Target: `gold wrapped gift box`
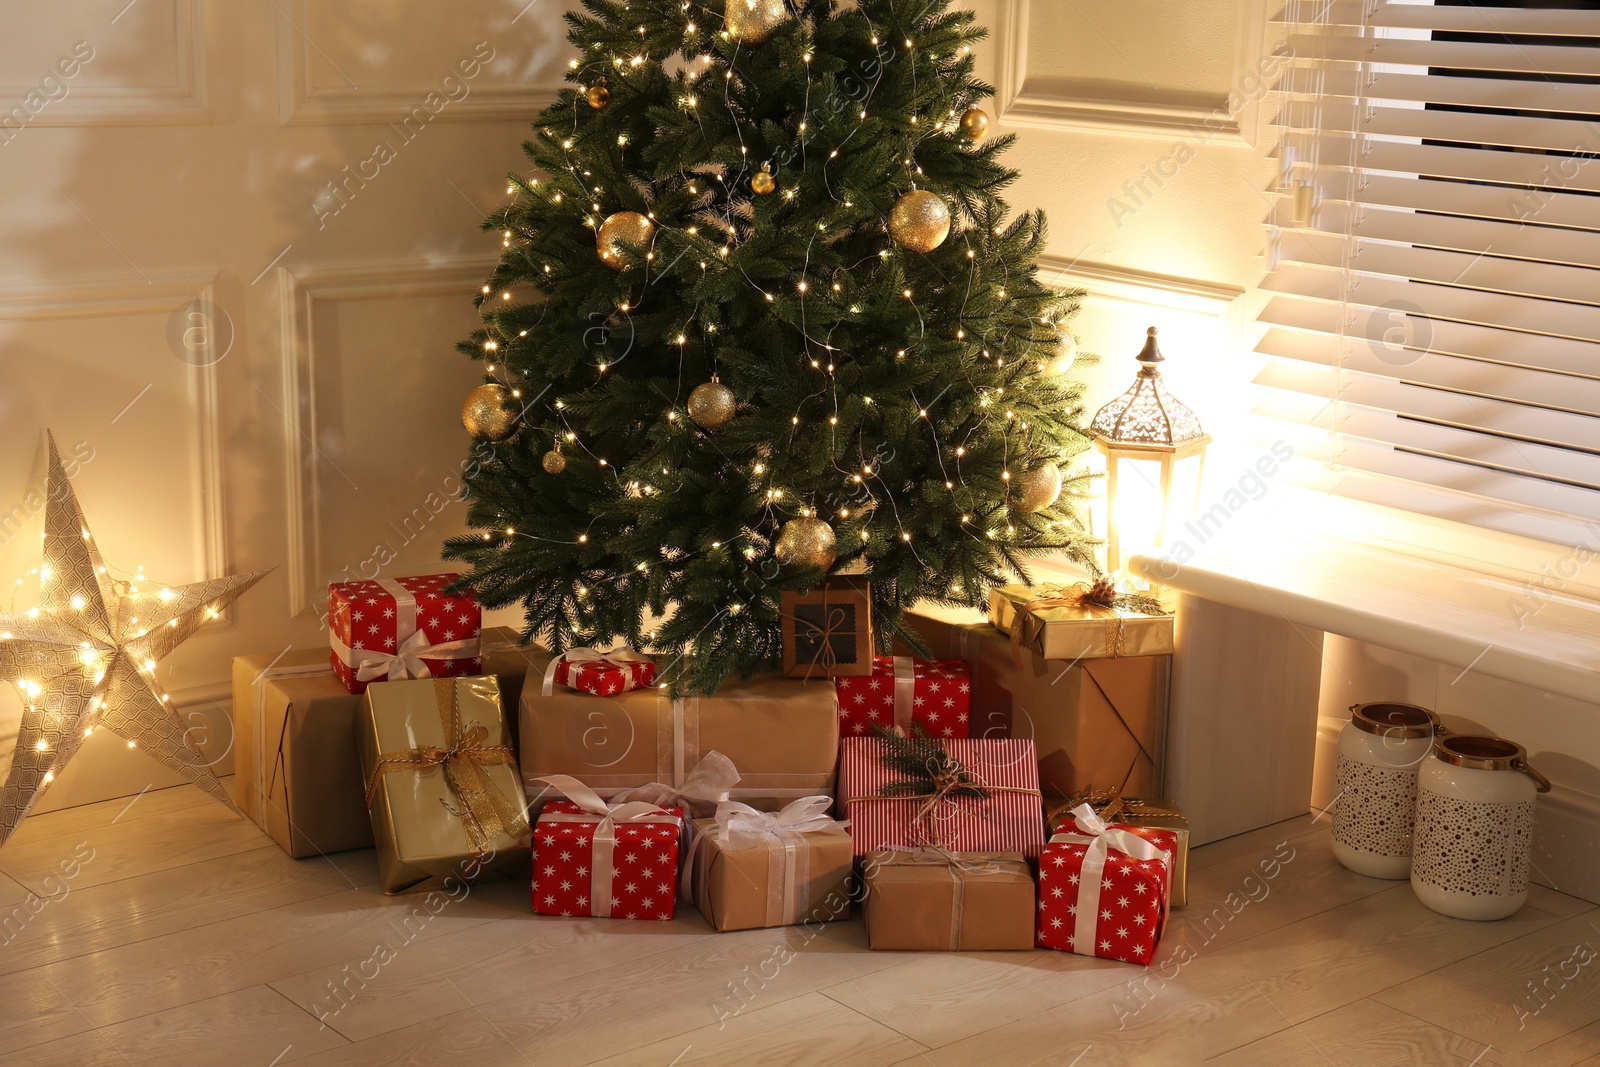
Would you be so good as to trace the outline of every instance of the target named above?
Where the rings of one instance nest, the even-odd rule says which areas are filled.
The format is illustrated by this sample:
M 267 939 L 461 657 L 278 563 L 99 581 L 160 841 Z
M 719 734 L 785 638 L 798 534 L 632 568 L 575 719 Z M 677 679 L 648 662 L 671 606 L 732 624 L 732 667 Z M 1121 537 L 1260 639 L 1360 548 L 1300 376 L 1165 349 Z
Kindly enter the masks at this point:
M 990 589 L 989 621 L 1021 647 L 1051 661 L 1171 655 L 1174 648 L 1174 619 L 1172 615 L 1147 615 L 1131 610 L 1078 602 L 1071 587 L 1009 585 Z
M 741 777 L 729 798 L 766 810 L 775 810 L 800 797 L 833 792 L 839 744 L 838 712 L 834 684 L 825 677 L 807 683 L 763 674 L 745 681 L 731 679 L 713 696 L 672 699 L 660 687 L 603 697 L 556 687 L 544 694 L 543 679 L 551 654 L 535 651 L 520 705 L 521 769 L 528 797 L 536 800 L 546 792 L 539 778 L 559 774 L 574 776 L 606 800 L 626 790 L 655 783 L 680 787 L 707 752 L 719 751 L 732 760 Z
M 237 806 L 292 857 L 301 858 L 373 846 L 371 824 L 364 800 L 357 744 L 357 722 L 362 697 L 349 693 L 331 669 L 328 648 L 323 646 L 278 654 L 240 657 L 233 660 L 234 792 Z M 514 629 L 493 627 L 482 632 L 484 673 L 498 676 L 506 708 L 514 708 L 527 669 L 528 652 L 518 646 Z
M 470 882 L 487 871 L 514 877 L 526 876 L 531 839 L 523 794 L 497 680 L 491 676 L 404 681 L 371 685 L 361 699 L 358 745 L 384 892 L 395 893 L 426 883 Z
M 1075 664 L 1048 661 L 1032 651 L 1023 653 L 1019 667 L 1008 637 L 971 610 L 947 609 L 924 604 L 905 616 L 905 620 L 931 647 L 936 659 L 965 659 L 971 667 L 970 737 L 1025 738 L 1034 740 L 1040 767 L 1040 788 L 1045 797 L 1069 797 L 1090 786 L 1116 786 L 1129 795 L 1158 796 L 1162 788 L 1168 700 L 1170 656 L 1153 656 L 1118 659 L 1087 659 Z
M 947 853 L 939 855 L 898 851 L 874 851 L 865 856 L 865 913 L 869 944 L 873 950 L 968 951 L 1033 949 L 1035 937 L 1035 885 L 1027 863 L 1020 853 Z

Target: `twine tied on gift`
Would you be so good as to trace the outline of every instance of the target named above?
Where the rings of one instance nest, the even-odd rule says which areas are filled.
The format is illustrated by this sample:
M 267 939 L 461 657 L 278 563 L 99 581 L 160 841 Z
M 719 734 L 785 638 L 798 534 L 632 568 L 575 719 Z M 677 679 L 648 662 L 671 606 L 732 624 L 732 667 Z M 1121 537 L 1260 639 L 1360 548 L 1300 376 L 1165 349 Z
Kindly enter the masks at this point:
M 508 746 L 484 746 L 489 729 L 477 720 L 463 725 L 455 678 L 434 679 L 436 698 L 448 746 L 422 745 L 415 749 L 382 755 L 378 760 L 367 783 L 366 798 L 370 809 L 384 776 L 399 770 L 441 768 L 451 793 L 461 801 L 460 809 L 445 807 L 462 819 L 474 856 L 481 857 L 492 853 L 492 840 L 503 835 L 523 840 L 530 833 L 525 808 L 495 788 L 485 772 L 487 766 L 516 764 L 515 752 Z
M 1141 799 L 1123 796 L 1119 788 L 1102 789 L 1086 786 L 1057 808 L 1058 811 L 1068 811 L 1086 803 L 1100 819 L 1107 823 L 1115 822 L 1122 815 L 1133 817 L 1181 816 L 1183 812 Z
M 898 729 L 878 728 L 877 734 L 886 748 L 881 760 L 887 768 L 900 772 L 903 778 L 884 785 L 876 796 L 847 798 L 846 804 L 876 799 L 912 800 L 922 802 L 911 821 L 912 830 L 920 845 L 942 846 L 944 838 L 941 826 L 965 813 L 958 801 L 962 799 L 985 800 L 997 793 L 1020 793 L 1040 797 L 1040 790 L 1023 787 L 991 786 L 979 781 L 942 744 L 914 725 L 910 737 Z
M 826 675 L 839 663 L 833 646 L 833 638 L 837 635 L 853 634 L 854 630 L 846 628 L 849 614 L 843 607 L 823 603 L 824 621 L 822 625 L 795 614 L 796 640 L 812 642 L 817 650 L 807 665 L 806 680 L 809 680 L 812 671 L 820 666 Z
M 973 876 L 992 876 L 1010 868 L 1026 874 L 1029 870 L 1025 861 L 1005 859 L 995 855 L 977 853 L 961 854 L 936 845 L 924 845 L 916 847 L 890 846 L 887 850 L 886 865 L 932 866 L 944 868 L 951 876 L 953 890 L 950 941 L 950 951 L 960 951 L 964 914 L 966 879 Z
M 1014 661 L 1020 670 L 1022 663 L 1022 647 L 1028 618 L 1037 611 L 1056 608 L 1068 608 L 1087 612 L 1090 616 L 1105 619 L 1105 654 L 1107 658 L 1121 658 L 1125 651 L 1125 618 L 1122 612 L 1131 612 L 1142 615 L 1159 616 L 1168 614 L 1158 601 L 1148 596 L 1117 592 L 1113 579 L 1103 575 L 1092 582 L 1080 582 L 1069 585 L 1045 585 L 1036 591 L 1033 599 L 1018 606 L 1014 612 L 1010 629 Z

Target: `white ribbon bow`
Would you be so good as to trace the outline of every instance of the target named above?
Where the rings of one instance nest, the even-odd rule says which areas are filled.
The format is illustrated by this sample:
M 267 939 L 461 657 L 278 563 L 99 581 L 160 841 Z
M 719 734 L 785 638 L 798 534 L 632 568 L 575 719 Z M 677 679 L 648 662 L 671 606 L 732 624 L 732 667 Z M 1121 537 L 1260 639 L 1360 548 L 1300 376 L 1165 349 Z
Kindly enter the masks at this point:
M 740 802 L 725 801 L 716 808 L 715 828 L 695 840 L 682 876 L 682 892 L 687 899 L 695 900 L 694 884 L 701 852 L 713 838 L 733 850 L 765 847 L 768 851 L 768 878 L 766 924 L 770 927 L 794 924 L 810 906 L 810 856 L 800 835 L 848 827 L 848 821 L 834 820 L 825 813 L 834 805 L 831 796 L 809 796 L 793 801 L 777 813 L 761 811 Z
M 1088 845 L 1081 870 L 1073 942 L 1073 952 L 1088 955 L 1095 954 L 1095 937 L 1104 872 L 1110 849 L 1115 849 L 1133 859 L 1143 861 L 1165 858 L 1169 871 L 1173 857 L 1153 843 L 1129 831 L 1115 828 L 1102 820 L 1086 802 L 1072 809 L 1076 830 L 1057 834 L 1051 838 L 1052 843 L 1060 842 Z M 1165 899 L 1170 882 L 1164 880 L 1162 892 Z
M 646 784 L 623 791 L 615 796 L 614 803 L 641 801 L 663 807 L 673 806 L 680 807 L 697 815 L 729 800 L 732 789 L 742 778 L 730 758 L 715 750 L 710 750 L 686 777 L 681 785 L 675 786 L 659 782 Z
M 421 679 L 431 677 L 431 671 L 424 659 L 451 660 L 476 657 L 480 639 L 474 638 L 430 645 L 428 635 L 424 630 L 418 629 L 401 643 L 393 654 L 375 650 L 350 650 L 345 660 L 356 668 L 356 678 L 361 681 L 369 681 L 382 677 L 388 680 Z
M 651 658 L 627 646 L 605 653 L 586 647 L 573 648 L 551 660 L 547 667 L 543 680 L 542 695 L 547 697 L 552 695 L 559 666 L 564 662 L 573 664 L 574 674 L 582 670 L 583 664 L 602 663 L 627 669 L 632 665 L 653 662 Z
M 614 860 L 617 826 L 624 824 L 668 824 L 681 829 L 682 820 L 652 803 L 633 801 L 608 804 L 591 789 L 576 779 L 565 775 L 552 775 L 534 780 L 548 784 L 588 814 L 546 812 L 541 814 L 537 823 L 597 823 L 593 838 L 590 900 L 592 917 L 610 917 L 613 885 L 616 874 Z

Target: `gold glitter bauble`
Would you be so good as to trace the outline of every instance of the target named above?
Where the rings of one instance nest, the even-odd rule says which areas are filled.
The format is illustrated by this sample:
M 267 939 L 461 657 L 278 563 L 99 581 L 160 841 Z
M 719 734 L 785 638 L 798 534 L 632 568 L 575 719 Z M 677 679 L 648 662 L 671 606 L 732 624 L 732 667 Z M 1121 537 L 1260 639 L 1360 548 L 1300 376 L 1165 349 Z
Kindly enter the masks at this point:
M 990 124 L 990 119 L 987 113 L 978 107 L 971 107 L 960 117 L 960 127 L 968 140 L 974 142 L 982 141 L 987 135 Z
M 1077 344 L 1075 338 L 1070 334 L 1063 334 L 1061 345 L 1056 355 L 1046 363 L 1046 371 L 1049 375 L 1058 377 L 1068 374 L 1076 362 L 1077 354 Z
M 1055 463 L 1047 462 L 1021 476 L 1014 484 L 1013 493 L 1017 508 L 1026 513 L 1036 513 L 1050 507 L 1059 499 L 1062 489 L 1062 477 L 1060 469 Z
M 943 198 L 927 190 L 916 190 L 902 197 L 892 209 L 889 219 L 890 235 L 898 245 L 914 252 L 929 253 L 941 246 L 949 235 L 951 227 L 951 212 Z
M 586 99 L 590 107 L 597 110 L 605 108 L 609 102 L 611 93 L 603 81 L 591 87 L 586 91 Z
M 465 427 L 473 436 L 497 443 L 508 439 L 517 431 L 521 416 L 520 406 L 507 387 L 496 383 L 488 383 L 475 388 L 467 397 L 462 410 L 462 420 Z
M 751 188 L 757 195 L 766 196 L 774 192 L 778 186 L 771 172 L 770 164 L 764 166 L 762 171 L 754 175 L 751 180 Z
M 744 44 L 759 45 L 771 38 L 789 18 L 789 12 L 784 0 L 727 0 L 726 13 L 726 28 L 733 37 Z
M 779 562 L 786 565 L 814 566 L 824 570 L 831 567 L 836 558 L 834 532 L 829 524 L 817 518 L 800 518 L 789 521 L 782 527 L 773 551 Z
M 628 265 L 623 249 L 641 254 L 648 250 L 654 229 L 654 223 L 644 215 L 629 211 L 614 214 L 607 218 L 598 230 L 597 241 L 600 256 L 604 262 L 618 270 L 626 269 Z
M 714 379 L 695 388 L 690 395 L 687 406 L 689 417 L 698 425 L 708 430 L 716 430 L 726 425 L 735 416 L 737 401 L 732 390 Z
M 559 475 L 565 470 L 567 463 L 565 456 L 560 451 L 552 450 L 545 453 L 542 458 L 542 466 L 545 472 L 552 475 Z

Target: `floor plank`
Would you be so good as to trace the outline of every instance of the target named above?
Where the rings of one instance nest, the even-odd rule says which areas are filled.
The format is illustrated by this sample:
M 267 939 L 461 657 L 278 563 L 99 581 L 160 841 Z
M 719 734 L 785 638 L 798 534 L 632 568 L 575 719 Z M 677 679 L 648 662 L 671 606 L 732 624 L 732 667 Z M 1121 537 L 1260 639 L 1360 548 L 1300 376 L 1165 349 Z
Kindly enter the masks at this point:
M 128 1067 L 128 1061 L 97 1032 L 89 1031 L 76 1035 L 31 1046 L 13 1053 L 0 1053 L 0 1067 L 62 1067 L 69 1064 L 73 1067 Z
M 102 1028 L 101 1033 L 133 1067 L 214 1067 L 222 1058 L 222 1049 L 230 1061 L 241 1064 L 289 1063 L 323 1050 L 345 1046 L 348 1042 L 266 986 L 256 986 Z
M 1476 1058 L 1480 1064 L 1492 1064 L 1498 1061 L 1481 1059 L 1488 1052 L 1483 1044 L 1372 1000 L 1365 999 L 1308 1020 L 1213 1058 L 1211 1062 L 1233 1067 L 1275 1067 L 1299 1061 L 1325 1062 L 1333 1067 L 1407 1067 L 1414 1064 L 1469 1062 Z

